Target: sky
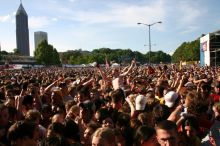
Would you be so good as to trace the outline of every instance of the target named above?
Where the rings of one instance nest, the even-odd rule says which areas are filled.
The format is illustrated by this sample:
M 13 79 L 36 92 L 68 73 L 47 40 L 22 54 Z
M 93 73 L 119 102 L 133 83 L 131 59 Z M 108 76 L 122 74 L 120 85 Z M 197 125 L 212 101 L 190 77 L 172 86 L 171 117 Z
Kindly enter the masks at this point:
M 157 23 L 151 27 L 151 37 L 152 51 L 157 51 L 161 50 L 166 53 L 171 54 L 184 42 L 192 41 L 200 37 L 201 35 L 216 31 L 220 29 L 220 1 L 218 0 L 22 0 L 22 3 L 28 15 L 30 48 L 31 55 L 33 55 L 34 49 L 34 32 L 39 31 L 44 31 L 48 33 L 48 42 L 54 46 L 59 52 L 63 52 L 69 50 L 81 49 L 91 51 L 94 49 L 105 47 L 113 49 L 129 49 L 143 53 L 147 53 L 149 49 L 148 35 L 149 31 L 147 25 L 136 25 L 139 23 L 151 24 L 162 20 L 161 24 Z M 1 49 L 10 52 L 16 47 L 16 39 L 15 14 L 20 4 L 20 0 L 0 0 L 0 39 Z

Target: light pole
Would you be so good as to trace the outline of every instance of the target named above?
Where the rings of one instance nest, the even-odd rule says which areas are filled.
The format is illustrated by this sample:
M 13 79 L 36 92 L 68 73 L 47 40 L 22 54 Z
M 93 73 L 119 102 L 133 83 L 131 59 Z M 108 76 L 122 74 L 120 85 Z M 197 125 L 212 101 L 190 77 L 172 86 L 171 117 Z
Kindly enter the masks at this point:
M 151 34 L 150 29 L 151 31 L 151 26 L 158 23 L 162 23 L 162 21 L 158 21 L 160 22 L 157 22 L 149 24 L 141 23 L 136 23 L 139 25 L 143 25 L 148 26 L 149 30 L 149 64 L 151 64 Z

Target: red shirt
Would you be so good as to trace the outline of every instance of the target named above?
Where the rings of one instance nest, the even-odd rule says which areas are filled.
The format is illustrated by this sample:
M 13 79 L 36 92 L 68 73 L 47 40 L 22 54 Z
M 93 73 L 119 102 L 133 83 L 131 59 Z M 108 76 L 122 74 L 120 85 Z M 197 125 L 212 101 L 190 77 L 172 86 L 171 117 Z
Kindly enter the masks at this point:
M 213 93 L 212 95 L 211 93 L 211 96 L 214 101 L 215 102 L 219 102 L 220 100 L 220 95 L 218 94 Z

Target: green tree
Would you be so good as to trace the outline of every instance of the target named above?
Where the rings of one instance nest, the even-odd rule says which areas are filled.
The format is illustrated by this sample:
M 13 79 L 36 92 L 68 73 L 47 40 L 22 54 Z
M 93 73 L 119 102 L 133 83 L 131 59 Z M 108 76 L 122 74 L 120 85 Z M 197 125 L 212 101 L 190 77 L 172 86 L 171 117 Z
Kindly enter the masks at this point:
M 99 49 L 95 49 L 91 52 L 86 51 L 78 50 L 67 52 L 62 53 L 62 60 L 66 58 L 70 58 L 68 60 L 69 63 L 74 64 L 83 64 L 90 63 L 95 61 L 101 64 L 105 64 L 105 60 L 107 57 L 108 61 L 114 61 L 120 63 L 130 63 L 130 61 L 134 58 L 136 58 L 137 61 L 141 63 L 147 63 L 148 61 L 147 55 L 148 56 L 150 55 L 146 54 L 143 54 L 137 51 L 134 51 L 134 52 L 130 49 L 115 49 L 105 48 L 101 48 Z M 171 61 L 171 56 L 161 51 L 157 51 L 159 52 L 152 52 L 153 56 L 152 63 L 158 63 L 163 62 L 167 63 Z
M 60 59 L 59 54 L 55 48 L 53 48 L 52 57 L 53 55 L 52 60 L 52 64 L 57 65 L 61 64 L 61 63 Z
M 7 55 L 10 54 L 6 51 L 1 51 L 1 54 L 3 55 Z
M 40 43 L 34 53 L 34 56 L 38 63 L 46 65 L 58 65 L 60 64 L 60 60 L 59 55 L 57 51 L 52 45 L 48 44 L 48 42 L 46 41 L 44 41 Z
M 200 43 L 198 38 L 197 40 L 195 40 L 191 42 L 184 42 L 177 48 L 172 56 L 172 62 L 177 63 L 181 61 L 181 60 L 184 61 L 198 61 L 200 56 L 199 55 Z
M 13 51 L 14 55 L 19 55 L 20 53 L 18 49 L 16 48 L 14 48 Z
M 159 64 L 161 62 L 166 63 L 170 63 L 171 61 L 171 56 L 170 55 L 165 53 L 161 51 L 156 51 L 158 52 L 151 52 L 150 56 L 151 54 L 151 63 Z M 147 61 L 149 61 L 149 51 L 146 55 Z

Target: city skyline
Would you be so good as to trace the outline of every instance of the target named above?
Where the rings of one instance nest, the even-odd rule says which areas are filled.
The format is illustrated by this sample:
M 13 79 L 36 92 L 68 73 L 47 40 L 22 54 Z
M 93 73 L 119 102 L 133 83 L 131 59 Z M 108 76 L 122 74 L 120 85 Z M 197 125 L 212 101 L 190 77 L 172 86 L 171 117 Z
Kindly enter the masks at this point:
M 220 29 L 220 11 L 218 7 L 220 2 L 216 0 L 207 1 L 205 0 L 197 0 L 193 1 L 189 0 L 182 0 L 178 1 L 172 0 L 154 0 L 156 1 L 144 0 L 135 1 L 131 0 L 113 0 L 109 1 L 95 0 L 91 1 L 87 0 L 34 0 L 30 1 L 26 0 L 22 0 L 22 3 L 29 16 L 29 28 L 30 54 L 33 55 L 34 48 L 34 32 L 39 31 L 46 31 L 50 37 L 49 43 L 53 45 L 60 53 L 68 50 L 79 49 L 91 51 L 98 48 L 107 47 L 113 49 L 121 48 L 122 49 L 130 49 L 144 53 L 148 52 L 148 27 L 137 25 L 138 22 L 150 24 L 161 20 L 164 23 L 155 25 L 151 29 L 151 38 L 152 44 L 157 44 L 152 47 L 152 51 L 156 51 L 161 50 L 167 53 L 173 53 L 178 46 L 185 41 L 192 41 L 203 35 Z M 19 0 L 16 1 L 9 0 L 5 1 L 1 1 L 0 24 L 0 37 L 1 49 L 11 52 L 16 48 L 15 17 L 15 13 L 20 4 Z

